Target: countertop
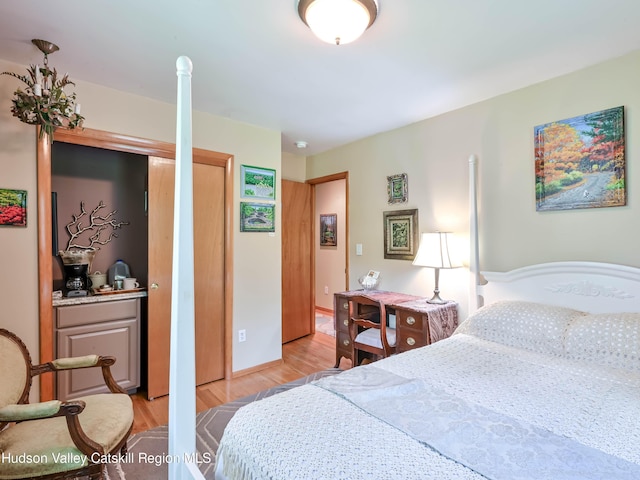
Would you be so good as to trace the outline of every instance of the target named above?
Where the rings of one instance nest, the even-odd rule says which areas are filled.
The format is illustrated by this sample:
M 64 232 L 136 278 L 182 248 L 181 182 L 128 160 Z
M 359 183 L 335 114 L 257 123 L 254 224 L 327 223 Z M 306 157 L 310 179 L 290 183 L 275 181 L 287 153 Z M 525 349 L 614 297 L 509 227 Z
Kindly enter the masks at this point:
M 94 295 L 90 295 L 83 297 L 69 297 L 53 298 L 53 307 L 73 305 L 88 304 L 130 299 L 136 298 L 147 297 L 148 293 L 146 289 L 141 290 L 125 291 L 118 293 L 111 293 L 107 295 L 103 294 Z

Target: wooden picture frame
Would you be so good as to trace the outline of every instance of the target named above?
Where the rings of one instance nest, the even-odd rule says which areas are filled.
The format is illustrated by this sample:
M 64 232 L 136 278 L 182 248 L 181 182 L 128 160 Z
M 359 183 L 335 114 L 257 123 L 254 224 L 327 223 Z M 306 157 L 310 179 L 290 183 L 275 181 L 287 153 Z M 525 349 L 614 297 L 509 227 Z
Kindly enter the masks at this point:
M 6 226 L 27 227 L 27 190 L 0 189 L 0 226 Z
M 408 177 L 406 173 L 394 175 L 387 177 L 387 182 L 388 204 L 406 203 L 408 199 Z
M 620 206 L 626 205 L 626 169 L 624 127 L 624 107 L 620 106 L 545 124 L 534 127 L 536 211 L 563 210 Z
M 240 202 L 240 232 L 275 232 L 275 204 L 264 203 Z
M 245 165 L 241 165 L 240 169 L 241 179 L 240 197 L 245 198 L 271 200 L 275 200 L 276 196 L 276 171 L 272 169 Z
M 320 214 L 320 247 L 329 246 L 333 247 L 337 246 L 337 214 Z
M 409 210 L 387 211 L 383 212 L 384 248 L 384 259 L 390 259 L 413 260 L 417 252 L 419 243 L 418 210 L 416 209 Z

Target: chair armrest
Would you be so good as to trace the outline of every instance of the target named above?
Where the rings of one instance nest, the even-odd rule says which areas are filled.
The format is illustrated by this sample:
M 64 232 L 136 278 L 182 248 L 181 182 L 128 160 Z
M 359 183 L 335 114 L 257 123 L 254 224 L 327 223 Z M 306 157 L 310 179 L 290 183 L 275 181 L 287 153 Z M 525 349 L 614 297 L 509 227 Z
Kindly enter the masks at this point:
M 97 366 L 100 359 L 99 355 L 85 355 L 87 356 L 61 358 L 54 360 L 50 362 L 56 371 L 79 368 L 84 368 Z
M 116 361 L 115 357 L 110 356 L 88 355 L 80 357 L 70 357 L 57 359 L 47 363 L 38 365 L 32 367 L 32 376 L 38 375 L 49 372 L 54 372 L 82 368 L 101 367 L 103 376 L 105 383 L 109 388 L 112 393 L 128 393 L 121 388 L 113 378 L 110 368 Z
M 17 422 L 21 421 L 45 418 L 59 415 L 62 402 L 58 400 L 51 400 L 51 401 L 29 404 L 10 404 L 0 408 L 0 422 Z
M 78 416 L 84 409 L 86 405 L 82 400 L 74 400 L 66 402 L 62 402 L 58 400 L 51 400 L 51 401 L 29 404 L 11 404 L 0 408 L 0 422 L 18 422 L 56 417 L 65 417 L 69 433 L 74 443 L 80 451 L 89 457 L 96 452 L 102 454 L 104 449 L 97 443 L 93 441 L 86 435 L 82 429 Z

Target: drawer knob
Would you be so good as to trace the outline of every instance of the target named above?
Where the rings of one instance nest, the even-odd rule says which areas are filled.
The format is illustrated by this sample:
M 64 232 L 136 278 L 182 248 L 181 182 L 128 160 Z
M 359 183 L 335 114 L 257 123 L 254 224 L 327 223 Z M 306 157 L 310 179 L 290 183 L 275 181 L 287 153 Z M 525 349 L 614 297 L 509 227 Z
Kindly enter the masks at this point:
M 345 339 L 344 341 L 343 339 L 343 343 L 346 347 L 347 346 L 350 344 L 350 340 Z
M 159 285 L 156 283 L 152 283 L 150 286 L 151 289 L 155 290 L 159 288 Z
M 348 302 L 344 302 L 346 303 L 343 303 L 343 309 L 348 310 L 349 306 Z
M 415 318 L 412 316 L 408 316 L 406 322 L 408 325 L 414 325 L 416 322 Z
M 349 325 L 349 321 L 348 319 L 344 319 L 343 322 L 344 325 L 347 326 Z
M 406 341 L 409 346 L 411 346 L 415 345 L 416 342 L 414 338 L 412 337 L 408 337 Z

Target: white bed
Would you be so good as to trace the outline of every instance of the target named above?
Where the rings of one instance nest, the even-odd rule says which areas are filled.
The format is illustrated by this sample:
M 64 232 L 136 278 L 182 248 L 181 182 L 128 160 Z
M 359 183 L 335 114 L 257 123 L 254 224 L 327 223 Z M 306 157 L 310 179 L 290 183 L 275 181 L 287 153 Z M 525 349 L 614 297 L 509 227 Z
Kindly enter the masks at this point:
M 506 274 L 485 274 L 491 281 L 479 291 L 493 300 L 470 316 L 449 339 L 303 386 L 243 407 L 229 423 L 218 449 L 218 478 L 325 479 L 509 479 L 639 479 L 640 475 L 640 317 L 640 269 L 603 264 L 570 262 L 531 267 Z M 532 294 L 536 302 L 525 301 L 523 292 Z M 556 305 L 590 306 L 577 310 Z M 493 299 L 497 293 L 508 300 Z M 447 409 L 458 412 L 451 418 Z
M 491 480 L 640 479 L 640 268 L 589 262 L 565 262 L 535 265 L 508 272 L 479 272 L 477 253 L 477 216 L 472 216 L 472 313 L 450 338 L 269 397 L 241 408 L 229 422 L 217 452 L 216 479 L 364 479 Z M 475 182 L 471 186 L 472 210 L 475 214 Z

